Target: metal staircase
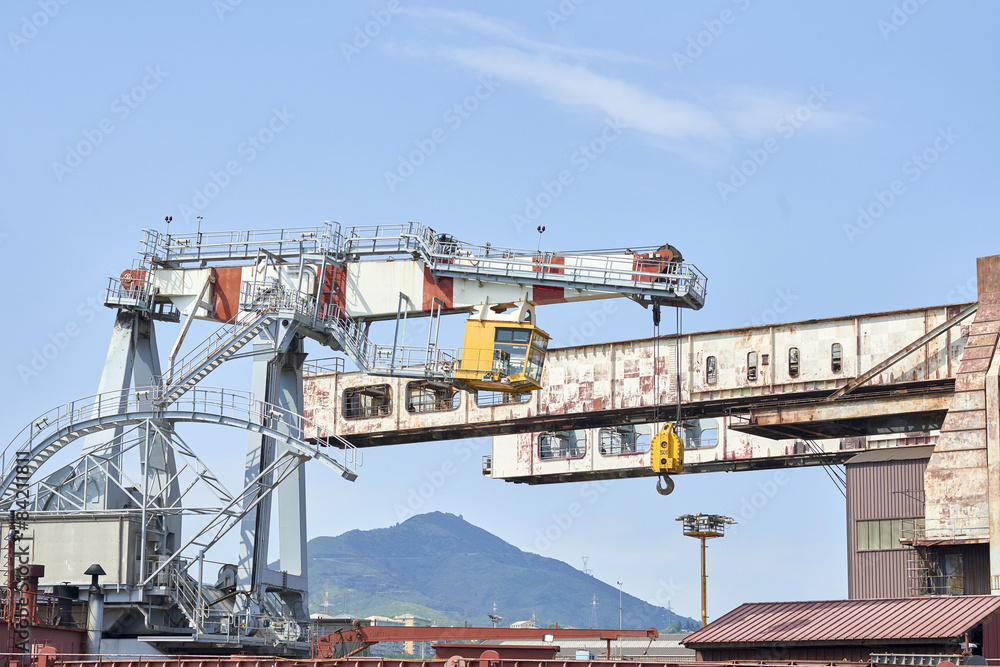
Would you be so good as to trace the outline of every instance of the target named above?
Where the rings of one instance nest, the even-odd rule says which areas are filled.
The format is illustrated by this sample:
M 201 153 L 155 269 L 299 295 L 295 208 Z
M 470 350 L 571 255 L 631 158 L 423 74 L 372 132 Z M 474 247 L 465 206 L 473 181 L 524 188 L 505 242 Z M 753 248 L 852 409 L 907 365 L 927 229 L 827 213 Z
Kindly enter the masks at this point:
M 170 372 L 164 383 L 165 387 L 157 401 L 160 405 L 168 405 L 182 396 L 208 375 L 213 370 L 231 358 L 267 328 L 276 316 L 275 311 L 264 311 L 241 312 L 233 323 L 223 326 L 181 359 Z

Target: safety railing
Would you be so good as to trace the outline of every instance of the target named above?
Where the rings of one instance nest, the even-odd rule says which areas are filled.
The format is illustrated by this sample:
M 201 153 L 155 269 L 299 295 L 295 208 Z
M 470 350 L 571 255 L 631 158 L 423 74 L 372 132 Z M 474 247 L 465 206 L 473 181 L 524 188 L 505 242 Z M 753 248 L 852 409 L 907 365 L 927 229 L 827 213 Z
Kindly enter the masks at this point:
M 199 233 L 184 235 L 165 235 L 153 230 L 145 230 L 139 249 L 145 262 L 159 265 L 190 262 L 250 260 L 259 258 L 261 250 L 279 257 L 297 256 L 306 253 L 325 253 L 337 261 L 365 259 L 388 255 L 418 255 L 440 275 L 493 278 L 585 289 L 611 289 L 627 296 L 661 296 L 667 300 L 682 301 L 695 308 L 703 306 L 707 289 L 707 278 L 692 264 L 665 261 L 655 255 L 656 247 L 587 251 L 545 252 L 466 243 L 416 222 L 397 225 L 355 226 L 342 229 L 338 223 L 327 223 L 323 226 Z
M 311 359 L 306 361 L 303 365 L 303 372 L 308 375 L 333 374 L 343 374 L 345 371 L 345 363 L 343 357 L 329 357 L 327 358 Z
M 311 317 L 315 311 L 317 300 L 315 296 L 283 285 L 273 280 L 266 281 L 245 282 L 241 285 L 240 308 L 244 311 L 258 312 L 279 311 L 291 312 L 307 317 Z
M 109 307 L 141 310 L 147 312 L 152 309 L 153 299 L 153 291 L 148 271 L 126 272 L 123 277 L 117 278 L 113 277 L 109 278 L 105 299 L 105 305 Z
M 371 342 L 361 321 L 347 317 L 347 312 L 341 307 L 334 304 L 320 304 L 316 320 L 317 324 L 332 334 L 348 355 L 364 371 L 371 374 L 399 374 L 425 377 L 452 378 L 457 356 L 450 351 L 442 350 L 433 345 L 425 347 L 382 345 Z
M 219 328 L 181 358 L 175 362 L 172 368 L 168 369 L 168 374 L 163 377 L 163 388 L 162 393 L 167 393 L 180 382 L 189 376 L 192 370 L 201 365 L 210 361 L 214 356 L 230 347 L 250 330 L 259 325 L 264 318 L 268 316 L 268 311 L 241 311 L 234 320 Z
M 687 300 L 697 309 L 703 305 L 707 289 L 707 278 L 694 265 L 677 262 L 668 262 L 654 255 L 657 248 L 619 249 L 578 252 L 542 252 L 464 243 L 449 235 L 436 234 L 432 229 L 414 224 L 410 234 L 424 260 L 440 275 L 468 275 L 519 280 L 570 287 L 599 289 L 611 287 L 626 295 L 668 295 Z
M 88 426 L 103 418 L 134 416 L 169 419 L 178 413 L 205 413 L 220 417 L 231 417 L 240 421 L 272 426 L 281 423 L 288 433 L 301 440 L 316 438 L 340 451 L 340 465 L 353 472 L 362 464 L 362 453 L 342 437 L 299 414 L 276 405 L 255 399 L 250 392 L 216 388 L 195 387 L 168 406 L 153 402 L 160 387 L 144 387 L 128 390 L 107 392 L 83 398 L 52 409 L 38 417 L 21 430 L 0 453 L 0 468 L 2 475 L 0 486 L 0 507 L 9 506 L 18 479 L 17 468 L 27 461 L 32 475 L 54 452 L 50 452 L 41 460 L 32 456 L 37 446 L 69 436 L 81 425 Z
M 943 662 L 948 661 L 955 665 L 959 665 L 963 664 L 962 655 L 958 654 L 910 654 L 888 653 L 871 653 L 869 660 L 874 665 L 917 665 L 936 666 Z
M 19 617 L 26 617 L 33 625 L 86 628 L 86 606 L 79 599 L 40 592 L 33 592 L 2 586 L 0 590 L 0 618 L 8 619 L 12 606 Z
M 356 226 L 345 229 L 339 240 L 337 250 L 347 256 L 380 255 L 388 255 L 413 252 L 418 246 L 417 238 L 422 238 L 427 228 L 418 223 L 412 222 L 400 225 Z
M 255 259 L 260 251 L 264 250 L 276 256 L 296 256 L 303 253 L 321 253 L 333 251 L 340 236 L 338 223 L 328 223 L 318 227 L 302 227 L 212 232 L 198 232 L 187 234 L 162 234 L 155 230 L 143 230 L 143 237 L 140 243 L 140 253 L 149 263 L 160 264 L 212 261 L 229 261 Z

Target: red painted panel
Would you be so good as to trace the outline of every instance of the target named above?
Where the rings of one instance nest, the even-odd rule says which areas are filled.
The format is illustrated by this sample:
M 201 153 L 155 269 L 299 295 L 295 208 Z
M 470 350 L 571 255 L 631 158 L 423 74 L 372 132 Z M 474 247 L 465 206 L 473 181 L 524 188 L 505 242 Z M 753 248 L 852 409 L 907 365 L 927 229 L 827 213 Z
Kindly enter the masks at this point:
M 565 265 L 565 257 L 555 255 L 543 256 L 533 256 L 533 262 L 537 264 L 550 264 Z M 565 269 L 548 266 L 534 266 L 533 269 L 536 272 L 559 274 L 565 274 Z
M 660 273 L 672 259 L 673 253 L 665 246 L 657 250 L 647 254 L 633 254 L 633 271 L 638 272 L 633 275 L 633 279 L 642 282 L 652 282 L 656 279 L 656 274 Z
M 445 310 L 453 308 L 453 287 L 454 279 L 449 277 L 439 277 L 436 282 L 428 266 L 424 266 L 424 279 L 422 308 L 427 311 L 431 310 L 433 299 L 436 298 L 443 301 Z
M 560 286 L 549 286 L 535 285 L 532 289 L 532 300 L 536 305 L 558 303 L 562 303 L 566 301 L 564 294 L 564 288 Z
M 146 271 L 139 269 L 131 269 L 123 271 L 120 275 L 120 281 L 123 289 L 132 294 L 138 294 L 142 289 L 146 280 Z
M 335 311 L 339 308 L 342 313 L 346 305 L 346 269 L 340 266 L 328 265 L 325 268 L 321 283 L 319 287 L 320 293 L 320 303 L 324 306 L 328 307 L 333 306 Z
M 242 277 L 242 267 L 223 267 L 215 270 L 216 276 L 216 282 L 213 288 L 213 318 L 220 321 L 227 322 L 235 318 L 239 310 L 240 288 Z

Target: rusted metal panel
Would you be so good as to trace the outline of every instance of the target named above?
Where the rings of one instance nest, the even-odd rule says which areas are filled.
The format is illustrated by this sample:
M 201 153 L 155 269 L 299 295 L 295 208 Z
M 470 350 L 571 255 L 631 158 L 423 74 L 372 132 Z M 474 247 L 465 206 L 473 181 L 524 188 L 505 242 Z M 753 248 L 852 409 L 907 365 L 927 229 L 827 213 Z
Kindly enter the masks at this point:
M 986 398 L 985 391 L 981 390 L 957 392 L 955 392 L 951 407 L 951 411 L 976 410 L 985 410 L 986 406 Z
M 409 413 L 399 407 L 401 400 L 394 400 L 391 415 L 363 420 L 343 420 L 341 403 L 344 388 L 379 383 L 390 383 L 395 397 L 405 396 L 405 382 L 355 374 L 325 375 L 306 378 L 306 407 L 313 419 L 344 436 L 358 436 L 362 444 L 377 444 L 371 434 L 377 434 L 381 442 L 409 442 L 430 439 L 479 435 L 490 432 L 540 430 L 553 422 L 546 417 L 597 419 L 602 414 L 602 424 L 634 420 L 656 421 L 655 407 L 676 403 L 674 336 L 549 350 L 541 389 L 526 402 L 479 409 L 467 394 L 458 410 L 431 414 Z M 722 415 L 733 404 L 721 402 L 834 390 L 848 381 L 855 369 L 890 355 L 896 341 L 912 340 L 949 317 L 949 306 L 889 313 L 684 335 L 682 347 L 682 401 L 696 413 Z M 951 344 L 938 351 L 948 359 L 911 367 L 891 368 L 871 380 L 873 384 L 891 384 L 902 378 L 926 381 L 947 378 L 965 344 L 957 329 L 949 332 Z M 835 373 L 830 363 L 832 340 L 842 341 L 842 368 Z M 789 349 L 797 348 L 800 360 L 798 376 L 789 376 Z M 757 353 L 758 371 L 756 380 L 747 379 L 747 354 Z M 706 358 L 714 356 L 718 370 L 713 384 L 706 378 Z M 335 388 L 317 386 L 335 384 Z
M 753 603 L 744 604 L 687 637 L 683 642 L 688 647 L 704 650 L 714 646 L 768 642 L 796 643 L 801 642 L 849 642 L 887 640 L 930 640 L 953 639 L 980 624 L 993 613 L 1000 609 L 1000 596 L 945 596 L 896 599 Z
M 999 313 L 990 292 L 983 289 L 984 285 L 1000 284 L 1000 277 L 992 275 L 989 271 L 1000 271 L 1000 265 L 992 260 L 985 262 L 981 259 L 978 266 L 980 290 L 978 295 L 980 306 L 971 328 L 973 345 L 966 345 L 956 379 L 956 397 L 942 427 L 942 432 L 926 473 L 926 540 L 983 540 L 990 534 L 987 441 L 987 415 L 985 399 L 986 371 L 990 368 L 996 349 L 996 337 L 989 334 L 997 331 Z
M 842 401 L 834 403 L 821 403 L 803 407 L 783 407 L 770 410 L 754 411 L 753 420 L 760 425 L 845 420 L 880 415 L 897 415 L 941 411 L 947 411 L 951 401 L 951 394 L 903 397 L 889 397 L 868 400 Z
M 343 658 L 334 660 L 288 659 L 239 654 L 226 656 L 206 656 L 191 658 L 168 656 L 104 656 L 92 659 L 88 656 L 61 655 L 57 658 L 59 667 L 286 667 L 290 665 L 300 667 L 444 667 L 447 661 L 417 658 L 409 659 L 387 659 L 380 657 Z M 570 664 L 574 667 L 690 667 L 691 661 L 621 660 L 577 660 L 570 663 L 563 659 L 548 660 L 524 659 L 509 660 L 501 658 L 476 661 L 472 663 L 473 667 L 566 667 Z M 732 667 L 731 663 L 701 662 L 700 667 Z M 787 667 L 787 663 L 758 662 L 758 667 L 767 667 L 772 664 L 783 667 Z M 840 661 L 836 661 L 837 667 L 861 667 Z M 821 662 L 808 667 L 822 667 L 835 662 Z

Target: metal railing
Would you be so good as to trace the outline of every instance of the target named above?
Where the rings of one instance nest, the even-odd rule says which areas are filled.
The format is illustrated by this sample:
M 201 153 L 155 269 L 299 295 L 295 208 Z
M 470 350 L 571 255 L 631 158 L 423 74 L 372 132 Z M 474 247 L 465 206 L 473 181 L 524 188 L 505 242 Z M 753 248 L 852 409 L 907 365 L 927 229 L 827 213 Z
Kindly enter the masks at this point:
M 256 259 L 262 249 L 278 257 L 297 256 L 304 253 L 331 253 L 339 242 L 339 224 L 328 223 L 318 227 L 302 227 L 212 232 L 199 232 L 188 234 L 162 234 L 155 230 L 143 230 L 143 237 L 140 243 L 140 255 L 150 263 L 159 265 L 209 261 L 231 261 Z
M 146 229 L 139 250 L 146 264 L 164 265 L 208 261 L 220 262 L 258 259 L 262 250 L 278 257 L 292 257 L 307 253 L 324 254 L 338 261 L 355 261 L 383 256 L 420 256 L 437 275 L 484 278 L 585 289 L 616 291 L 626 296 L 650 296 L 683 302 L 697 309 L 704 304 L 707 286 L 707 278 L 692 264 L 665 261 L 655 256 L 656 247 L 557 252 L 497 247 L 466 243 L 416 222 L 399 225 L 356 226 L 343 229 L 336 223 L 327 223 L 322 226 L 198 233 L 185 235 L 166 235 Z
M 196 368 L 210 362 L 213 358 L 229 349 L 239 340 L 254 328 L 260 326 L 268 317 L 268 312 L 248 311 L 242 311 L 232 322 L 228 323 L 214 332 L 181 358 L 175 362 L 173 367 L 168 370 L 168 374 L 162 378 L 162 395 L 167 395 L 181 383 L 185 381 Z
M 922 665 L 935 666 L 944 661 L 948 661 L 955 665 L 961 665 L 963 656 L 959 654 L 905 654 L 883 653 L 872 653 L 869 658 L 870 662 L 877 665 Z
M 435 273 L 446 276 L 481 277 L 600 290 L 610 288 L 625 295 L 668 295 L 689 301 L 692 307 L 699 308 L 703 305 L 707 289 L 707 278 L 694 265 L 667 261 L 651 256 L 656 247 L 638 248 L 630 252 L 619 249 L 578 252 L 542 252 L 464 243 L 448 235 L 437 235 L 432 229 L 412 223 L 413 227 L 407 234 L 415 241 L 416 248 Z
M 343 357 L 329 357 L 307 360 L 303 365 L 303 372 L 309 375 L 332 374 L 343 374 L 345 371 L 345 363 Z
M 342 452 L 342 465 L 353 472 L 362 462 L 362 453 L 342 437 L 301 415 L 274 404 L 256 400 L 250 392 L 225 389 L 196 387 L 169 405 L 154 404 L 159 387 L 144 387 L 129 390 L 113 391 L 82 398 L 47 411 L 25 426 L 6 446 L 0 454 L 0 469 L 2 473 L 0 488 L 0 506 L 9 505 L 14 492 L 18 465 L 27 460 L 31 475 L 61 448 L 60 440 L 71 440 L 81 425 L 90 426 L 103 420 L 110 424 L 116 423 L 114 418 L 138 414 L 152 418 L 169 419 L 192 413 L 205 413 L 220 417 L 231 417 L 242 422 L 272 425 L 280 422 L 302 441 L 311 437 L 326 442 Z M 42 451 L 34 451 L 43 443 L 48 443 Z

